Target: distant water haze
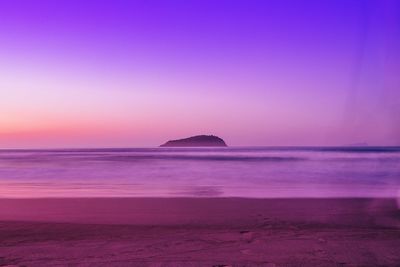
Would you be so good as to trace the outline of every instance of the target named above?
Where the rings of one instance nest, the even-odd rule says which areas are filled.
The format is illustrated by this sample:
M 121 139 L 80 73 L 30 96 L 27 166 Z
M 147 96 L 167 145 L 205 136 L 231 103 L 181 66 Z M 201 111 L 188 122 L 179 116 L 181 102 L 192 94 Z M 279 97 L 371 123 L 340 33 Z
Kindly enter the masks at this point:
M 280 148 L 262 147 L 226 148 L 158 148 L 59 150 L 0 150 L 0 198 L 56 197 L 239 197 L 262 198 L 289 197 L 397 197 L 400 191 L 400 147 L 348 147 L 344 148 L 334 147 L 284 147 Z

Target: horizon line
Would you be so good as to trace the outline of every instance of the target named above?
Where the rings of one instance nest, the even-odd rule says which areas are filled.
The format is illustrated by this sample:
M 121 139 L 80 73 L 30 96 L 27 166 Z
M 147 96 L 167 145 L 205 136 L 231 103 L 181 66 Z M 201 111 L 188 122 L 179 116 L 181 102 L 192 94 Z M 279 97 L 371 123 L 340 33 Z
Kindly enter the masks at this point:
M 4 148 L 0 148 L 0 151 L 13 150 L 59 150 L 63 149 L 78 150 L 103 149 L 105 150 L 116 149 L 144 149 L 148 148 L 155 149 L 153 148 L 168 149 L 176 149 L 205 148 L 220 148 L 224 149 L 229 148 L 400 148 L 400 145 L 346 145 L 233 145 L 229 145 L 225 147 L 206 146 L 176 147 L 171 147 L 149 146 L 121 146 L 103 147 L 99 146 L 93 147 L 40 147 L 26 147 Z

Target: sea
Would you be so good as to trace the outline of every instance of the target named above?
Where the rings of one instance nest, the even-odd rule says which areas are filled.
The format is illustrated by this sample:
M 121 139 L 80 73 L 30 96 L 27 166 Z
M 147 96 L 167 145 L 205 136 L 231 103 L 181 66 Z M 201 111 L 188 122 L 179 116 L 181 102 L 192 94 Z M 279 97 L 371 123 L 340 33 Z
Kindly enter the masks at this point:
M 227 147 L 225 148 L 138 148 L 19 150 L 0 150 L 0 197 L 4 198 L 127 197 L 213 197 L 274 198 L 369 197 L 400 197 L 400 147 Z

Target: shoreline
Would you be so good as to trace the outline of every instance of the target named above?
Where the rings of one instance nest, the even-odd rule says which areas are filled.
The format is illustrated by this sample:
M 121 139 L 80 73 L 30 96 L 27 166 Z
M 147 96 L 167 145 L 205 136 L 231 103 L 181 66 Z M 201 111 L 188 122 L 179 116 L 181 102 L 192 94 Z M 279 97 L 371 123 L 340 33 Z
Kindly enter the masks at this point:
M 159 197 L 105 198 L 40 198 L 0 199 L 0 221 L 31 221 L 83 223 L 118 224 L 173 224 L 198 223 L 219 224 L 237 220 L 248 224 L 251 219 L 258 214 L 264 214 L 277 219 L 295 221 L 299 222 L 303 221 L 307 222 L 311 221 L 327 223 L 349 223 L 353 225 L 371 224 L 368 220 L 373 216 L 387 217 L 400 212 L 397 206 L 397 200 L 393 198 L 266 198 L 262 199 L 230 197 L 224 198 L 211 198 L 207 197 L 197 198 L 183 197 L 167 198 Z

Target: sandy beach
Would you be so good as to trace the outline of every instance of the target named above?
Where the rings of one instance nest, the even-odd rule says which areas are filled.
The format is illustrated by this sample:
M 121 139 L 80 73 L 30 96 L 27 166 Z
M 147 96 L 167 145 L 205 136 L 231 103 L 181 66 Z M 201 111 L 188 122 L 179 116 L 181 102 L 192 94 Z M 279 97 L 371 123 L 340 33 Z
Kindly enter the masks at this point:
M 273 199 L 208 198 L 74 198 L 68 199 L 0 199 L 0 266 L 198 266 L 400 266 L 400 214 L 394 199 Z

